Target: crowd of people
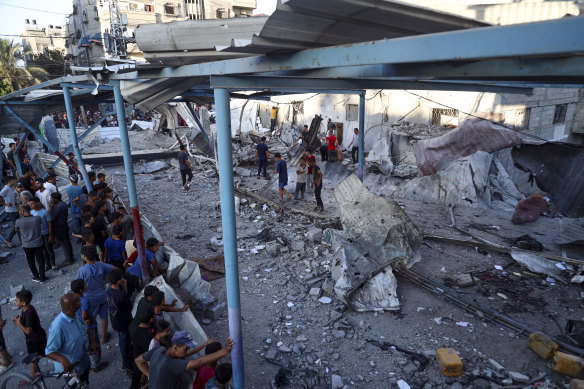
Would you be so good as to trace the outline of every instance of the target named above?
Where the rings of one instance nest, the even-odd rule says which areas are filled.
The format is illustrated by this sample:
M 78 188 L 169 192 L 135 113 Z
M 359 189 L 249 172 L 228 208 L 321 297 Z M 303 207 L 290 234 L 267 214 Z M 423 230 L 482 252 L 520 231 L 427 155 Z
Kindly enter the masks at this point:
M 55 174 L 50 172 L 46 180 L 37 175 L 32 179 L 30 171 L 23 169 L 22 177 L 6 176 L 4 188 L 0 192 L 0 200 L 13 227 L 7 237 L 0 236 L 7 246 L 14 246 L 13 238 L 17 236 L 22 247 L 34 282 L 43 283 L 48 280 L 47 270 L 57 269 L 54 245 L 59 244 L 63 249 L 64 259 L 59 267 L 76 264 L 72 241 L 80 246 L 81 264 L 70 284 L 70 291 L 60 298 L 61 311 L 48 327 L 47 333 L 32 303 L 34 294 L 24 289 L 16 294 L 15 306 L 21 311 L 11 320 L 23 332 L 28 353 L 42 355 L 54 361 L 55 372 L 75 370 L 82 382 L 88 383 L 90 374 L 97 374 L 109 365 L 101 359 L 101 344 L 110 342 L 109 323 L 117 334 L 118 346 L 122 362 L 121 369 L 131 378 L 130 389 L 146 388 L 155 389 L 184 387 L 189 371 L 196 371 L 193 389 L 225 388 L 231 380 L 231 364 L 217 362 L 231 351 L 234 342 L 228 338 L 224 346 L 212 339 L 201 345 L 195 345 L 191 335 L 184 331 L 173 332 L 164 317 L 171 312 L 186 312 L 188 305 L 177 307 L 177 300 L 170 301 L 156 286 L 142 284 L 142 271 L 147 269 L 149 276 L 154 277 L 164 272 L 167 265 L 164 255 L 156 255 L 164 243 L 152 238 L 147 239 L 144 258 L 137 253 L 132 220 L 120 203 L 116 201 L 103 173 L 88 172 L 92 190 L 81 184 L 79 178 L 74 172 L 69 176 L 69 184 L 64 189 L 70 199 L 67 205 L 58 189 Z M 1 331 L 7 322 L 2 317 L 0 309 L 0 376 L 14 366 Z M 39 374 L 37 362 L 31 362 L 30 367 L 31 378 Z M 133 302 L 142 290 L 143 295 L 138 302 L 136 313 L 132 315 Z M 198 358 L 191 357 L 204 350 L 205 356 Z M 70 215 L 72 223 L 70 232 L 68 220 Z
M 324 206 L 321 195 L 323 184 L 323 173 L 310 149 L 306 148 L 304 157 L 300 159 L 299 165 L 296 169 L 296 184 L 294 195 L 294 200 L 304 200 L 306 191 L 314 192 L 316 203 L 315 211 L 324 211 Z M 321 162 L 342 162 L 343 154 L 336 135 L 337 127 L 329 117 L 327 122 L 326 131 L 327 136 L 319 138 L 324 142 L 320 148 Z M 279 152 L 273 155 L 276 166 L 273 174 L 278 174 L 278 184 L 280 201 L 282 202 L 292 199 L 292 195 L 287 191 L 288 179 L 288 165 Z M 266 144 L 266 137 L 262 137 L 256 147 L 256 158 L 258 165 L 257 178 L 269 179 L 267 169 L 270 155 L 269 148 Z M 292 154 L 296 153 L 302 144 L 309 141 L 309 126 L 304 125 L 299 137 L 289 150 Z M 353 137 L 350 143 L 352 162 L 356 164 L 359 150 L 359 130 L 355 127 Z
M 86 124 L 90 127 L 104 117 L 105 113 L 100 111 L 97 107 L 92 109 L 87 109 L 83 112 L 79 109 L 75 110 L 74 117 L 76 127 L 82 127 Z M 133 109 L 128 116 L 128 120 L 148 121 L 152 121 L 154 115 L 154 111 L 147 112 L 143 112 L 137 109 Z M 52 115 L 56 128 L 69 128 L 68 116 L 66 112 L 56 112 Z M 118 126 L 117 116 L 113 114 L 109 114 L 101 124 L 102 127 L 114 127 Z

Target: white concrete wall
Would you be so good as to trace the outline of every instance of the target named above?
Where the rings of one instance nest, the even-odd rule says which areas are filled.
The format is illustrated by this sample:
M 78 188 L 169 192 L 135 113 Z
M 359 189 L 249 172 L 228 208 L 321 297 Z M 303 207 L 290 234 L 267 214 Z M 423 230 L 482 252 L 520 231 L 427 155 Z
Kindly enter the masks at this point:
M 533 95 L 498 94 L 474 92 L 428 91 L 409 91 L 399 90 L 367 91 L 365 113 L 365 150 L 369 151 L 378 139 L 381 131 L 389 128 L 400 120 L 429 125 L 431 121 L 433 108 L 444 109 L 453 108 L 459 111 L 458 116 L 449 122 L 456 125 L 473 115 L 498 120 L 504 120 L 504 125 L 520 127 L 524 120 L 524 116 L 528 114 L 528 127 L 518 129 L 526 139 L 534 139 L 530 135 L 549 140 L 560 140 L 579 144 L 583 144 L 583 136 L 571 134 L 578 103 L 581 99 L 578 89 L 572 88 L 560 89 L 543 88 L 535 89 Z M 278 105 L 278 122 L 292 123 L 292 102 L 304 102 L 304 114 L 296 117 L 295 127 L 301 128 L 304 123 L 308 125 L 317 113 L 323 117 L 322 133 L 324 133 L 324 125 L 329 117 L 335 122 L 341 122 L 344 126 L 343 146 L 347 146 L 351 141 L 352 128 L 358 127 L 358 120 L 346 120 L 347 104 L 359 104 L 359 97 L 355 95 L 321 94 L 299 94 L 286 96 L 273 97 L 272 102 L 248 101 L 242 115 L 241 110 L 245 100 L 232 99 L 231 106 L 232 134 L 258 129 L 254 126 L 260 104 Z M 556 105 L 567 104 L 566 120 L 561 123 L 553 123 Z M 242 120 L 240 129 L 240 116 Z

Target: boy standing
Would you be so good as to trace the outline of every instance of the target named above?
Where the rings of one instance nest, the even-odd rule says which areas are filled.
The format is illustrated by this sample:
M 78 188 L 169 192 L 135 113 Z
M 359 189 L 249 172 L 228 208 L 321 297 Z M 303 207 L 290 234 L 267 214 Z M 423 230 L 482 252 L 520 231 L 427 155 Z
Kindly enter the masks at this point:
M 1 305 L 0 307 L 0 357 L 2 361 L 0 368 L 0 376 L 7 372 L 7 371 L 13 367 L 11 356 L 8 352 L 6 348 L 5 340 L 3 334 L 3 329 L 7 322 L 2 318 Z
M 13 322 L 25 333 L 27 352 L 29 354 L 34 354 L 45 355 L 45 349 L 47 342 L 47 336 L 45 330 L 42 328 L 39 317 L 34 306 L 30 305 L 33 296 L 30 291 L 24 289 L 16 293 L 15 304 L 16 307 L 22 310 L 21 314 L 14 317 Z M 35 364 L 31 363 L 30 366 L 30 374 L 33 378 L 38 372 Z
M 107 278 L 111 285 L 106 292 L 112 328 L 117 332 L 120 350 L 122 357 L 122 370 L 127 374 L 131 374 L 132 364 L 132 352 L 129 331 L 129 326 L 132 320 L 132 304 L 129 299 L 127 293 L 127 284 L 123 277 L 123 272 L 119 269 L 114 269 L 108 274 Z
M 41 234 L 43 241 L 43 248 L 46 262 L 45 265 L 46 270 L 51 268 L 56 269 L 54 248 L 52 244 L 54 240 L 53 233 L 52 219 L 50 214 L 47 209 L 42 208 L 40 199 L 34 196 L 31 201 L 32 207 L 31 215 L 41 217 Z
M 296 172 L 297 174 L 297 180 L 295 192 L 294 196 L 295 200 L 298 200 L 298 194 L 301 193 L 301 199 L 304 200 L 304 196 L 306 188 L 306 163 L 304 158 L 303 157 L 300 161 L 300 165 Z
M 277 162 L 276 167 L 276 171 L 274 171 L 274 174 L 279 173 L 279 183 L 278 183 L 281 202 L 284 202 L 283 198 L 284 192 L 287 196 L 287 200 L 291 199 L 291 195 L 287 191 L 285 188 L 288 182 L 287 168 L 287 164 L 281 157 L 280 153 L 275 153 L 275 159 Z
M 317 210 L 324 211 L 323 203 L 321 198 L 322 184 L 323 175 L 321 170 L 313 161 L 309 161 L 309 166 L 312 167 L 313 175 L 313 181 L 312 186 L 314 186 L 314 190 L 316 199 L 317 207 L 314 209 Z
M 80 279 L 76 279 L 71 282 L 71 288 L 72 292 L 79 296 L 81 303 L 80 307 L 76 314 L 86 325 L 90 342 L 95 345 L 95 346 L 90 355 L 90 367 L 95 374 L 107 366 L 107 362 L 101 363 L 101 350 L 95 317 L 91 313 L 91 307 L 85 295 L 87 288 L 84 280 Z
M 193 177 L 192 169 L 193 169 L 188 158 L 188 154 L 186 151 L 186 147 L 181 143 L 179 152 L 178 157 L 180 172 L 182 180 L 183 188 L 186 192 L 190 187 L 190 183 Z M 188 180 L 187 178 L 188 175 Z
M 81 252 L 85 263 L 77 272 L 76 278 L 84 280 L 87 286 L 86 296 L 91 309 L 91 313 L 94 318 L 100 317 L 102 334 L 101 339 L 101 343 L 107 343 L 109 336 L 107 332 L 108 322 L 108 309 L 106 291 L 104 287 L 105 276 L 115 268 L 111 265 L 103 262 L 99 262 L 99 258 L 95 245 L 86 245 L 81 248 Z
M 31 215 L 31 207 L 25 204 L 20 207 L 20 212 L 22 217 L 15 222 L 16 230 L 21 232 L 22 245 L 29 267 L 33 275 L 33 281 L 36 282 L 42 283 L 46 281 L 45 272 L 45 265 L 44 244 L 41 232 L 42 219 L 38 216 Z M 35 258 L 39 267 L 38 271 L 35 263 Z
M 125 241 L 120 239 L 122 229 L 121 225 L 115 225 L 112 229 L 112 237 L 107 238 L 105 242 L 105 254 L 104 256 L 107 262 L 116 267 L 124 271 L 125 266 L 127 263 L 127 256 L 125 246 Z M 121 215 L 120 218 L 121 221 Z
M 263 175 L 264 179 L 267 179 L 267 173 L 266 171 L 268 163 L 268 157 L 269 153 L 268 151 L 268 147 L 265 143 L 266 141 L 266 137 L 262 137 L 259 144 L 256 147 L 256 159 L 258 162 L 258 170 L 257 177 L 259 180 L 261 171 L 263 168 Z
M 221 389 L 226 388 L 228 383 L 232 380 L 232 365 L 229 363 L 219 364 L 215 369 L 215 377 L 209 380 L 206 385 L 204 389 Z

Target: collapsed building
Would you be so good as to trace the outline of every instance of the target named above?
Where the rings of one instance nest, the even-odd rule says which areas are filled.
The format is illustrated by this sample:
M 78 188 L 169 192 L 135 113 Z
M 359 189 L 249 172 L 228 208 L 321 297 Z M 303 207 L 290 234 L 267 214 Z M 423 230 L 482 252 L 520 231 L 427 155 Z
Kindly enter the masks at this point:
M 200 27 L 194 22 L 137 27 L 136 37 L 151 65 L 132 64 L 79 69 L 80 74 L 52 83 L 77 93 L 73 96 L 53 91 L 37 104 L 81 103 L 81 97 L 95 91 L 98 99 L 114 103 L 120 115 L 126 101 L 140 108 L 161 113 L 149 130 L 139 123 L 120 124 L 119 134 L 117 163 L 124 162 L 131 210 L 139 215 L 135 180 L 166 191 L 174 178 L 167 163 L 132 166 L 132 161 L 152 158 L 129 147 L 136 137 L 153 146 L 163 130 L 177 131 L 177 141 L 158 143 L 173 151 L 182 140 L 197 163 L 196 194 L 177 204 L 169 218 L 189 222 L 190 213 L 205 215 L 193 228 L 205 244 L 193 243 L 184 231 L 173 239 L 187 241 L 206 255 L 223 253 L 223 259 L 200 261 L 226 275 L 228 301 L 213 301 L 198 262 L 171 253 L 166 283 L 186 291 L 203 306 L 228 307 L 230 333 L 237 343 L 233 354 L 235 387 L 243 387 L 243 355 L 260 372 L 270 362 L 279 369 L 274 386 L 289 379 L 308 388 L 379 385 L 387 381 L 400 387 L 531 384 L 552 386 L 567 379 L 551 370 L 531 354 L 519 356 L 522 366 L 506 358 L 488 342 L 473 343 L 478 334 L 493 338 L 500 330 L 512 347 L 525 346 L 524 338 L 542 328 L 562 352 L 583 356 L 574 328 L 558 333 L 539 311 L 527 318 L 525 305 L 536 310 L 546 305 L 542 290 L 550 292 L 556 283 L 581 282 L 581 220 L 581 149 L 556 140 L 578 140 L 580 106 L 575 87 L 544 110 L 509 109 L 502 101 L 529 101 L 538 106 L 538 94 L 559 92 L 544 85 L 579 84 L 582 45 L 579 18 L 513 27 L 486 27 L 485 23 L 389 2 L 311 3 L 289 0 L 270 17 L 250 21 L 251 39 L 242 40 L 240 30 L 227 35 L 231 21 Z M 283 205 L 267 193 L 275 184 L 258 185 L 253 173 L 257 138 L 266 134 L 271 151 L 282 153 L 291 162 L 291 184 L 295 181 L 294 169 L 305 148 L 316 152 L 328 117 L 334 120 L 341 150 L 349 145 L 353 126 L 360 129 L 360 164 L 344 162 L 323 162 L 329 214 L 310 213 L 303 204 Z M 3 98 L 2 110 L 4 133 L 24 129 L 36 135 L 36 114 L 24 92 Z M 457 348 L 466 365 L 462 378 L 447 378 L 431 360 L 442 347 Z M 195 48 L 187 38 L 197 28 L 215 28 L 225 33 L 216 41 Z M 101 138 L 77 145 L 75 130 L 70 139 L 81 159 L 89 160 L 90 150 L 106 144 Z M 410 292 L 413 284 L 458 308 L 452 310 Z M 497 45 L 498 33 L 522 37 L 512 51 Z M 451 42 L 463 36 L 482 52 L 454 50 Z M 310 125 L 309 138 L 295 153 L 290 150 L 304 124 Z M 441 105 L 452 92 L 469 93 L 448 104 L 462 108 L 457 112 Z M 269 108 L 278 106 L 277 130 L 269 131 Z M 526 37 L 546 37 L 554 43 L 529 47 Z M 564 61 L 576 71 L 568 77 L 553 72 Z M 563 321 L 572 307 L 556 294 Z M 441 51 L 422 59 L 423 48 L 436 45 Z M 518 56 L 530 65 L 525 73 L 516 69 Z M 534 208 L 528 200 L 535 194 L 546 206 Z M 213 110 L 195 112 L 193 105 L 214 104 Z M 171 42 L 149 40 L 152 35 L 174 37 Z M 535 134 L 528 133 L 537 116 L 542 118 Z M 240 287 L 252 304 L 240 305 Z M 497 82 L 500 77 L 521 81 L 520 85 Z M 506 369 L 502 364 L 512 364 L 530 375 Z M 317 15 L 332 23 L 307 23 Z M 561 223 L 559 234 L 543 233 Z M 202 201 L 218 191 L 219 201 Z M 391 56 L 407 47 L 404 59 Z M 154 226 L 144 217 L 145 233 Z M 188 125 L 178 129 L 178 114 Z M 423 95 L 420 90 L 449 90 Z M 243 336 L 253 346 L 244 350 Z M 573 299 L 579 289 L 565 291 Z M 415 119 L 420 111 L 432 116 Z M 247 376 L 259 386 L 260 378 Z M 491 343 L 503 349 L 504 341 Z

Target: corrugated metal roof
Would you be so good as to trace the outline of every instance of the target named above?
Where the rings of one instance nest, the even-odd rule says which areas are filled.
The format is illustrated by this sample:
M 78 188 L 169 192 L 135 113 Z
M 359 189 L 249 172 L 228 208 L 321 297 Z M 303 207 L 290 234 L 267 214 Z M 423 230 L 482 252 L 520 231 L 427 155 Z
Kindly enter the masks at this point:
M 346 44 L 376 40 L 488 26 L 482 22 L 394 1 L 378 0 L 289 0 L 279 5 L 270 17 L 260 17 L 185 21 L 162 24 L 139 25 L 135 31 L 137 44 L 147 60 L 153 65 L 175 66 L 248 56 L 288 52 L 311 48 Z

